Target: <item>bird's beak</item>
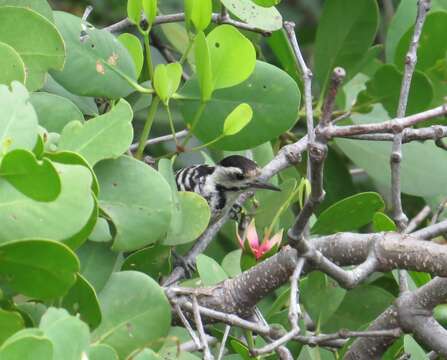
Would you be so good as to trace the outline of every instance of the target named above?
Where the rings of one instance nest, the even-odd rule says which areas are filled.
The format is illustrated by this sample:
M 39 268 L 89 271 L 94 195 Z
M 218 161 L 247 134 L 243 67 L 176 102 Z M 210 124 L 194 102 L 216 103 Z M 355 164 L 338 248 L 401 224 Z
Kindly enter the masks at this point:
M 275 191 L 281 191 L 281 189 L 267 182 L 263 182 L 259 180 L 256 180 L 250 183 L 250 185 L 251 188 L 261 189 L 265 189 Z

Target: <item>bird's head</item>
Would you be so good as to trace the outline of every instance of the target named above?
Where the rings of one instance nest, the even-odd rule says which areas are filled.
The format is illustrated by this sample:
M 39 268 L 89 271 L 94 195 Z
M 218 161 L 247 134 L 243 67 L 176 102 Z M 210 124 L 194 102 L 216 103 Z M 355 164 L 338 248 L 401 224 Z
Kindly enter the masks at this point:
M 238 191 L 250 189 L 265 189 L 277 191 L 281 190 L 273 185 L 258 179 L 261 174 L 261 170 L 255 162 L 245 157 L 237 155 L 233 155 L 225 158 L 217 164 L 214 174 L 214 179 L 216 183 L 228 191 Z

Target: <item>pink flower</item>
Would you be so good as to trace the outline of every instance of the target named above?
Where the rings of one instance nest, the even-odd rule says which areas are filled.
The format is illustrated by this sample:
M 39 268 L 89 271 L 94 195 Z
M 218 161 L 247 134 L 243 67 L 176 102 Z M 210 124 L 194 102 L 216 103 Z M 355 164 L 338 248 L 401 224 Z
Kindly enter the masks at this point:
M 261 259 L 264 255 L 268 253 L 272 248 L 280 244 L 283 234 L 283 230 L 281 230 L 269 239 L 269 235 L 270 234 L 266 233 L 263 240 L 261 244 L 259 242 L 259 238 L 257 233 L 255 224 L 255 220 L 253 219 L 247 228 L 242 240 L 237 231 L 236 233 L 240 246 L 243 250 L 246 249 L 245 244 L 245 240 L 248 240 L 248 245 L 250 250 L 257 260 Z

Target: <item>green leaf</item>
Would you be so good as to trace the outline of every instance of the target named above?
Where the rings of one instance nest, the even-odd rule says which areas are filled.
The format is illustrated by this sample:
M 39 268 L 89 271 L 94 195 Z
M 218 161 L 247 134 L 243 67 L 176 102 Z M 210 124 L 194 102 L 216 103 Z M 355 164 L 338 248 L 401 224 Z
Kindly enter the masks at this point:
M 155 280 L 159 280 L 162 275 L 169 275 L 172 267 L 171 260 L 171 247 L 160 245 L 154 245 L 133 253 L 126 258 L 122 266 L 122 271 L 131 270 L 142 272 L 150 276 Z
M 171 218 L 171 224 L 166 237 L 162 242 L 165 245 L 177 245 L 191 242 L 197 239 L 207 228 L 211 215 L 210 209 L 206 200 L 201 196 L 192 192 L 179 192 L 178 195 L 179 206 L 178 213 L 173 215 Z
M 164 64 L 160 64 L 155 68 L 154 77 L 154 84 L 155 90 L 157 94 L 164 103 L 167 104 L 172 95 L 177 91 L 181 81 L 182 71 L 182 66 L 176 62 L 177 63 Z
M 205 36 L 203 32 L 199 32 L 196 37 L 194 45 L 195 53 L 196 70 L 200 88 L 200 92 L 202 101 L 207 101 L 210 99 L 214 89 L 213 87 L 212 76 L 211 61 L 207 42 Z
M 393 303 L 395 299 L 391 294 L 379 287 L 368 285 L 362 285 L 347 292 L 342 303 L 338 308 L 334 315 L 324 325 L 321 330 L 325 332 L 332 332 L 337 331 L 341 328 L 345 328 L 353 330 L 358 330 L 372 321 L 384 311 L 387 307 Z
M 144 349 L 136 355 L 133 359 L 136 360 L 161 360 L 162 358 L 161 356 L 157 354 L 153 351 L 149 349 Z
M 366 0 L 362 1 L 352 0 L 333 0 L 325 2 L 322 14 L 320 19 L 316 37 L 315 50 L 315 71 L 316 79 L 320 85 L 323 94 L 333 69 L 338 66 L 344 68 L 349 78 L 355 75 L 352 70 L 362 59 L 366 54 L 374 39 L 377 31 L 379 20 L 379 10 L 376 0 Z
M 135 66 L 136 72 L 136 77 L 139 77 L 143 68 L 144 61 L 144 57 L 143 48 L 140 39 L 134 35 L 129 33 L 123 33 L 118 36 L 118 40 L 125 46 L 132 58 Z
M 221 265 L 224 270 L 228 276 L 229 277 L 235 277 L 241 273 L 242 272 L 240 264 L 242 253 L 242 249 L 239 249 L 232 251 L 226 255 L 222 261 Z
M 55 80 L 67 90 L 77 95 L 109 98 L 116 99 L 126 96 L 133 91 L 127 81 L 123 79 L 123 75 L 133 81 L 137 80 L 135 67 L 132 57 L 124 46 L 109 32 L 105 30 L 91 29 L 87 30 L 88 36 L 84 41 L 80 41 L 81 19 L 65 12 L 55 12 L 55 18 L 58 29 L 62 33 L 67 49 L 67 59 L 63 71 L 52 71 L 51 74 Z
M 80 319 L 89 325 L 90 329 L 96 328 L 101 323 L 101 311 L 97 297 L 94 289 L 92 286 L 82 275 L 78 274 L 76 282 L 62 300 L 62 306 L 66 309 L 73 315 L 80 315 Z
M 212 13 L 212 0 L 184 0 L 185 15 L 187 27 L 193 26 L 198 31 L 203 31 L 207 28 L 211 21 Z
M 103 218 L 98 218 L 98 219 L 92 232 L 89 236 L 89 240 L 95 242 L 104 242 L 106 243 L 112 240 L 112 235 L 110 231 L 109 225 L 107 220 Z
M 52 10 L 50 6 L 46 0 L 0 0 L 0 6 L 10 5 L 13 6 L 18 6 L 28 8 L 33 10 L 49 20 L 49 21 L 53 22 L 53 15 Z
M 77 106 L 70 100 L 64 97 L 44 92 L 40 92 L 36 93 L 32 93 L 30 97 L 30 101 L 34 108 L 37 114 L 40 126 L 44 127 L 49 132 L 61 133 L 65 125 L 74 120 L 84 122 L 84 116 Z
M 158 172 L 143 163 L 128 157 L 122 157 L 116 160 L 107 160 L 100 163 L 94 168 L 98 177 L 101 188 L 99 200 L 101 209 L 112 221 L 116 231 L 113 247 L 115 251 L 132 251 L 153 243 L 160 239 L 167 232 L 171 216 L 171 191 L 168 184 Z
M 374 214 L 373 219 L 373 226 L 374 232 L 393 231 L 397 231 L 397 228 L 393 220 L 390 218 L 385 214 L 381 212 L 378 212 Z
M 98 116 L 98 110 L 97 106 L 93 97 L 87 97 L 79 96 L 75 95 L 67 90 L 61 85 L 54 80 L 50 75 L 47 75 L 46 83 L 42 89 L 43 90 L 49 93 L 63 97 L 71 101 L 81 110 L 83 114 L 91 116 Z
M 424 143 L 413 143 L 403 144 L 403 158 L 401 164 L 401 180 L 402 190 L 404 193 L 419 196 L 432 196 L 445 193 L 445 183 L 443 179 L 447 178 L 447 168 L 438 165 L 447 161 L 447 155 L 444 150 L 440 149 L 430 142 Z M 336 144 L 345 154 L 349 158 L 359 167 L 365 170 L 371 178 L 382 186 L 388 188 L 390 184 L 390 169 L 389 162 L 392 144 L 388 142 L 354 141 L 345 139 L 337 139 Z M 383 109 L 379 113 L 380 107 L 375 107 L 374 111 L 366 115 L 354 115 L 351 118 L 355 124 L 370 122 L 382 121 L 388 118 Z
M 143 10 L 147 21 L 150 27 L 154 22 L 157 14 L 157 0 L 142 0 Z
M 138 26 L 140 22 L 143 9 L 143 5 L 142 0 L 128 0 L 127 3 L 127 15 L 130 22 Z
M 160 348 L 162 344 L 161 338 L 167 336 L 171 322 L 171 308 L 162 288 L 147 275 L 132 271 L 127 271 L 113 274 L 106 286 L 99 295 L 100 302 L 103 313 L 103 320 L 100 326 L 92 333 L 92 341 L 104 344 L 108 344 L 118 352 L 120 358 L 124 358 L 135 350 L 144 346 L 156 350 Z M 127 296 L 122 296 L 124 288 Z
M 391 117 L 396 115 L 400 93 L 400 90 L 403 76 L 394 65 L 382 65 L 376 72 L 373 78 L 366 83 L 366 90 L 359 93 L 355 107 L 365 107 L 369 108 L 373 103 L 381 103 Z M 426 110 L 432 101 L 433 97 L 433 88 L 427 76 L 420 72 L 416 71 L 413 75 L 406 114 L 414 114 Z
M 81 270 L 80 272 L 85 279 L 93 286 L 97 294 L 101 291 L 109 279 L 116 266 L 118 255 L 118 253 L 111 251 L 109 244 L 99 243 L 94 243 L 88 240 L 84 245 L 77 250 L 77 253 L 81 263 Z
M 280 0 L 250 0 L 252 1 L 256 4 L 263 7 L 269 7 L 277 5 L 282 1 Z
M 35 238 L 51 239 L 61 241 L 73 247 L 79 246 L 87 237 L 96 222 L 97 212 L 96 203 L 91 190 L 92 178 L 89 170 L 83 166 L 53 163 L 61 179 L 61 192 L 55 201 L 49 202 L 39 202 L 31 199 L 21 193 L 5 180 L 0 177 L 0 243 L 18 239 Z
M 428 360 L 429 358 L 425 352 L 419 344 L 415 341 L 411 335 L 405 335 L 404 338 L 404 349 L 405 353 L 410 354 L 412 360 Z
M 204 285 L 205 286 L 210 286 L 215 285 L 227 279 L 228 277 L 222 267 L 213 259 L 205 255 L 201 254 L 197 256 L 196 262 L 197 266 L 197 270 Z
M 386 40 L 385 45 L 385 49 L 386 59 L 388 63 L 394 63 L 396 49 L 402 36 L 414 25 L 417 13 L 417 0 L 401 0 L 387 30 Z
M 371 222 L 375 213 L 380 210 L 383 210 L 385 206 L 384 201 L 378 193 L 370 192 L 355 194 L 334 204 L 321 213 L 311 231 L 315 234 L 328 234 L 346 231 L 354 231 Z
M 250 123 L 241 131 L 235 135 L 226 137 L 215 143 L 212 147 L 223 150 L 239 150 L 250 149 L 277 137 L 292 127 L 297 120 L 297 114 L 300 103 L 300 94 L 297 84 L 289 75 L 272 65 L 258 61 L 255 70 L 249 79 L 237 86 L 227 89 L 218 90 L 213 94 L 213 98 L 208 102 L 202 116 L 193 133 L 205 144 L 217 138 L 222 134 L 222 130 L 226 117 L 234 108 L 240 104 L 242 98 L 253 110 L 253 117 Z M 200 105 L 200 92 L 197 79 L 191 79 L 183 86 L 181 94 L 193 99 L 180 102 L 183 119 L 191 126 L 195 114 Z
M 86 352 L 89 346 L 90 335 L 88 326 L 76 317 L 72 316 L 64 309 L 49 308 L 42 318 L 39 327 L 52 342 L 53 343 L 54 359 L 78 360 L 82 358 L 82 354 Z
M 39 299 L 52 299 L 64 295 L 74 283 L 76 279 L 76 274 L 79 270 L 79 263 L 74 253 L 67 247 L 63 244 L 48 240 L 23 240 L 19 241 L 13 241 L 0 245 L 0 275 L 2 278 L 2 282 L 6 283 L 14 290 L 26 296 L 33 297 Z
M 45 80 L 45 74 L 50 69 L 60 70 L 64 67 L 65 56 L 64 41 L 54 25 L 44 17 L 36 12 L 28 8 L 11 6 L 0 7 L 0 41 L 13 47 L 22 58 L 26 68 L 26 85 L 29 90 L 33 91 L 41 88 Z M 30 31 L 30 29 L 39 29 L 39 31 Z
M 331 280 L 324 274 L 320 272 L 312 272 L 306 279 L 301 282 L 301 290 L 302 294 L 301 299 L 306 310 L 314 321 L 321 326 L 326 323 L 339 307 L 343 300 L 346 294 L 346 290 L 338 286 L 335 282 Z
M 229 25 L 220 25 L 211 31 L 206 38 L 208 46 L 210 59 L 211 63 L 213 88 L 214 90 L 226 88 L 235 86 L 247 80 L 254 70 L 256 63 L 256 52 L 252 43 L 238 30 L 234 27 Z M 244 61 L 239 60 L 244 59 Z
M 0 330 L 0 345 L 8 338 L 17 332 L 25 327 L 24 320 L 19 312 L 13 311 L 7 311 L 0 308 L 0 321 L 1 325 Z
M 227 117 L 224 122 L 223 135 L 228 136 L 234 135 L 238 133 L 249 124 L 253 116 L 253 112 L 251 106 L 245 103 L 242 103 L 233 110 Z
M 243 0 L 221 0 L 222 4 L 227 8 L 229 12 L 248 24 L 256 28 L 268 31 L 274 31 L 279 30 L 282 26 L 282 17 L 278 10 L 273 7 L 267 8 L 257 5 L 251 1 Z
M 112 158 L 117 158 L 128 150 L 133 140 L 133 130 L 132 123 L 133 113 L 129 104 L 125 100 L 121 100 L 110 112 L 90 120 L 84 124 L 77 122 L 72 122 L 67 125 L 62 132 L 59 144 L 59 150 L 67 150 L 76 152 L 81 155 L 93 166 L 101 160 Z
M 103 344 L 98 344 L 100 345 L 94 345 L 90 347 L 89 352 L 89 360 L 119 360 L 118 355 L 115 350 L 111 347 L 107 345 Z
M 0 151 L 8 150 L 12 150 L 20 148 L 30 150 L 34 148 L 38 134 L 38 125 L 37 116 L 32 106 L 29 102 L 29 96 L 28 92 L 24 86 L 18 82 L 13 81 L 11 85 L 11 91 L 6 85 L 0 85 L 0 107 L 2 110 L 2 115 L 0 118 Z
M 422 32 L 417 52 L 418 58 L 416 65 L 416 69 L 424 71 L 434 66 L 438 60 L 445 59 L 447 48 L 447 44 L 442 39 L 443 34 L 447 32 L 447 11 L 438 11 L 428 14 L 422 31 Z M 413 27 L 405 33 L 405 34 L 401 39 L 396 50 L 394 61 L 401 68 L 403 68 L 411 37 L 413 33 Z
M 92 177 L 92 183 L 91 188 L 96 197 L 99 193 L 99 184 L 96 175 L 93 170 L 86 160 L 80 155 L 75 152 L 65 152 L 45 153 L 45 157 L 49 159 L 54 162 L 62 164 L 71 165 L 79 165 L 83 166 L 89 170 Z
M 25 329 L 10 337 L 0 348 L 0 358 L 3 360 L 44 360 L 53 359 L 53 347 L 52 343 L 43 333 L 43 332 L 37 329 Z
M 8 85 L 15 80 L 25 84 L 25 65 L 22 59 L 15 49 L 6 43 L 0 42 L 0 68 L 3 70 L 0 74 L 0 84 Z
M 54 201 L 59 195 L 61 191 L 61 181 L 54 165 L 47 159 L 37 160 L 33 153 L 25 150 L 17 149 L 6 154 L 0 164 L 0 177 L 5 179 L 20 192 L 33 200 L 47 202 Z

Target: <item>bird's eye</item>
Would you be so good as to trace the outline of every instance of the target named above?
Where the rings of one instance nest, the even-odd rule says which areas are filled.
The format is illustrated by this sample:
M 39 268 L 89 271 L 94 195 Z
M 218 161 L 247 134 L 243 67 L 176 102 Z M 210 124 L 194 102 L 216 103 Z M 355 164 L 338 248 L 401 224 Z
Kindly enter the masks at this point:
M 239 173 L 237 173 L 235 177 L 236 177 L 237 180 L 243 180 L 244 178 L 243 174 Z

